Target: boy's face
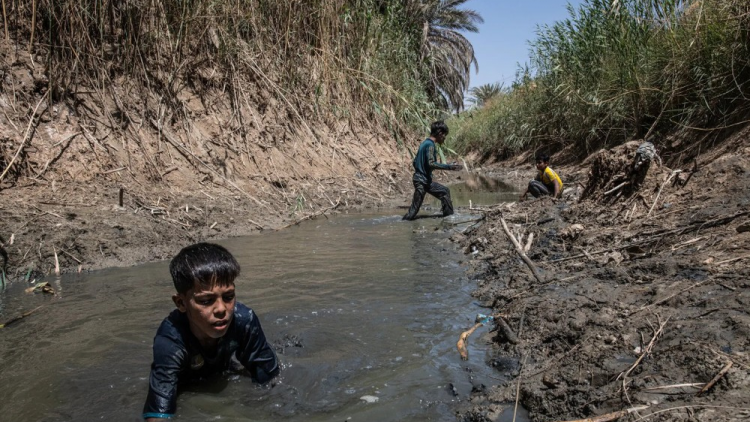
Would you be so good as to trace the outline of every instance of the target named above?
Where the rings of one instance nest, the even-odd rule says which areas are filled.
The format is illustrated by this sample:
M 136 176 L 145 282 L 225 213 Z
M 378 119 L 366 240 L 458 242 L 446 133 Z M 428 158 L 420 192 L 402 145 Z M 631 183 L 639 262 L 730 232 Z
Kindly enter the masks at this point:
M 540 160 L 537 160 L 536 163 L 536 168 L 540 171 L 544 171 L 548 165 L 548 162 Z
M 438 144 L 442 145 L 447 137 L 447 133 L 443 132 L 442 132 L 435 136 L 435 140 Z
M 173 296 L 173 300 L 178 309 L 187 315 L 191 331 L 204 346 L 212 344 L 217 339 L 225 335 L 233 317 L 235 302 L 235 288 L 234 283 L 224 286 L 215 285 L 211 288 L 203 287 L 197 283 L 194 287 L 183 294 L 178 293 Z

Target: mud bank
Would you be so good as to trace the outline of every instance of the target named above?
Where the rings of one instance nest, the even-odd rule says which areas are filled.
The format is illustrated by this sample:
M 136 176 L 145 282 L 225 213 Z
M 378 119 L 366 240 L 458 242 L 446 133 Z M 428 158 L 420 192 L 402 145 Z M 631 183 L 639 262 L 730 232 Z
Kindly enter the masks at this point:
M 195 84 L 181 78 L 199 77 L 205 69 L 193 69 L 175 80 L 179 108 L 138 79 L 121 76 L 105 84 L 79 83 L 66 97 L 52 101 L 43 60 L 36 60 L 6 42 L 0 43 L 0 173 L 0 262 L 10 282 L 38 279 L 48 274 L 121 266 L 168 258 L 184 244 L 278 229 L 295 222 L 341 210 L 380 206 L 409 197 L 410 148 L 422 136 L 388 128 L 376 117 L 355 113 L 340 115 L 280 99 L 278 91 L 247 75 L 231 83 L 241 85 L 243 102 L 227 86 L 221 73 L 209 70 L 207 84 Z
M 697 162 L 673 169 L 653 163 L 639 187 L 613 190 L 619 183 L 618 174 L 633 158 L 638 142 L 593 155 L 581 166 L 557 168 L 571 190 L 562 202 L 547 198 L 482 209 L 486 223 L 454 239 L 464 247 L 480 285 L 474 296 L 495 314 L 502 314 L 520 339 L 513 345 L 501 330 L 479 330 L 469 341 L 491 341 L 495 353 L 490 362 L 507 381 L 473 394 L 473 406 L 458 413 L 461 421 L 496 421 L 517 402 L 528 411 L 531 421 L 558 421 L 588 418 L 629 409 L 639 409 L 604 420 L 663 420 L 737 421 L 750 419 L 750 183 L 750 146 L 747 130 L 720 149 L 699 157 Z M 494 168 L 494 173 L 521 188 L 535 174 L 530 165 L 522 168 Z M 507 236 L 502 219 L 525 252 L 540 277 L 536 279 Z

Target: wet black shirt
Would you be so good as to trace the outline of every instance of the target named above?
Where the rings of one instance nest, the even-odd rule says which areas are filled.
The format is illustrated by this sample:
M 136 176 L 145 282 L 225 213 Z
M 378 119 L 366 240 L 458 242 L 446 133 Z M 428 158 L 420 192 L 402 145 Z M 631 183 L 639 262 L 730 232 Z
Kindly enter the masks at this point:
M 143 418 L 169 418 L 175 413 L 178 384 L 199 377 L 220 373 L 230 368 L 230 363 L 233 355 L 248 370 L 255 381 L 265 383 L 278 374 L 279 368 L 276 355 L 266 340 L 258 318 L 251 309 L 238 301 L 235 305 L 234 315 L 226 334 L 220 338 L 215 352 L 210 357 L 202 348 L 199 342 L 190 330 L 188 320 L 184 313 L 174 310 L 161 324 L 154 339 L 153 348 L 154 358 L 151 368 L 148 394 L 143 413 Z
M 432 171 L 436 169 L 449 170 L 453 167 L 449 165 L 440 163 L 437 160 L 435 141 L 429 138 L 421 143 L 417 153 L 413 161 L 414 172 L 413 179 L 429 185 L 432 183 Z

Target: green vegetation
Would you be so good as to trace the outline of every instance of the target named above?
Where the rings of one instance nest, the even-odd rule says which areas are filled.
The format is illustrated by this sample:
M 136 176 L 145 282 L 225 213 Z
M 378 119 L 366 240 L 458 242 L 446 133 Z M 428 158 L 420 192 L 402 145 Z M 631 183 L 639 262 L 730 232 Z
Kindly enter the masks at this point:
M 467 87 L 470 64 L 477 64 L 470 43 L 456 30 L 476 30 L 475 23 L 482 20 L 475 12 L 457 9 L 465 0 L 73 0 L 3 0 L 4 38 L 14 40 L 21 50 L 29 51 L 36 63 L 45 63 L 46 87 L 40 87 L 55 100 L 74 102 L 80 91 L 95 89 L 101 98 L 109 97 L 119 107 L 121 102 L 110 88 L 122 76 L 140 83 L 133 86 L 144 95 L 154 95 L 177 116 L 185 112 L 179 93 L 187 87 L 199 90 L 227 90 L 234 107 L 242 107 L 252 95 L 247 83 L 254 83 L 294 110 L 293 117 L 299 119 L 313 114 L 328 122 L 360 117 L 377 125 L 390 128 L 396 137 L 417 127 L 423 130 L 426 121 L 463 102 L 462 94 Z
M 577 11 L 569 7 L 570 19 L 537 29 L 537 40 L 532 42 L 530 68 L 521 69 L 513 86 L 480 108 L 463 113 L 449 122 L 455 136 L 451 145 L 459 151 L 479 150 L 486 155 L 506 156 L 521 150 L 542 147 L 551 152 L 566 148 L 579 158 L 603 146 L 610 146 L 652 134 L 668 134 L 695 139 L 695 148 L 706 147 L 708 142 L 714 142 L 723 129 L 731 129 L 745 123 L 750 106 L 750 2 L 740 0 L 586 0 Z
M 476 87 L 471 88 L 469 91 L 470 96 L 467 101 L 477 107 L 481 107 L 491 99 L 496 96 L 502 94 L 502 87 L 500 83 L 495 83 L 491 84 L 486 84 Z

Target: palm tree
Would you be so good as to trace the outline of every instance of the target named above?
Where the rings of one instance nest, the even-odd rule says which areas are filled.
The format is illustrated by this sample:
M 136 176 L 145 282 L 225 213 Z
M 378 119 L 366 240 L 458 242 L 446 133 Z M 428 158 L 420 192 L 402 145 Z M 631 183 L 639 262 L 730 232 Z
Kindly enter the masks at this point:
M 486 84 L 476 87 L 471 88 L 469 91 L 470 96 L 471 95 L 468 101 L 478 107 L 481 107 L 488 102 L 487 101 L 496 96 L 502 94 L 502 85 L 499 83 L 494 83 L 490 84 Z
M 471 65 L 478 71 L 478 65 L 472 44 L 459 31 L 479 32 L 477 25 L 484 22 L 480 14 L 474 10 L 457 8 L 469 0 L 407 0 L 407 10 L 415 28 L 419 28 L 421 35 L 420 40 L 421 66 L 426 69 L 425 77 L 429 96 L 439 105 L 447 109 L 460 110 L 463 106 L 463 96 L 469 85 Z

